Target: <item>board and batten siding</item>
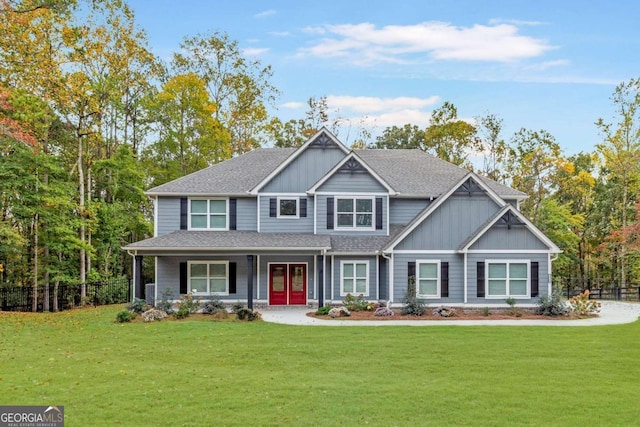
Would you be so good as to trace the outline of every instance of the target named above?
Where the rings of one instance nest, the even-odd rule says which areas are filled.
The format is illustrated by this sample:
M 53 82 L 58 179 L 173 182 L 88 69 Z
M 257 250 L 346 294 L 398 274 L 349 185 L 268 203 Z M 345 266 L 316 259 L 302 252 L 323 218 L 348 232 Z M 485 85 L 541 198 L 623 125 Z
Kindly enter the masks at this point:
M 324 182 L 317 190 L 319 192 L 329 193 L 333 192 L 340 193 L 347 193 L 351 192 L 356 193 L 387 193 L 386 188 L 379 183 L 375 178 L 368 173 L 357 173 L 339 172 L 341 171 L 335 173 Z
M 444 298 L 434 298 L 424 299 L 425 303 L 432 304 L 464 303 L 464 259 L 462 255 L 458 254 L 416 254 L 404 254 L 395 254 L 393 258 L 394 264 L 394 277 L 393 300 L 394 304 L 402 303 L 405 301 L 408 283 L 408 263 L 420 260 L 428 260 L 433 261 L 448 262 L 448 284 L 449 296 Z
M 156 207 L 156 213 L 157 217 L 156 220 L 157 230 L 155 230 L 155 236 L 161 236 L 175 231 L 180 230 L 180 197 L 160 197 L 157 198 Z
M 270 196 L 260 196 L 260 232 L 279 232 L 302 233 L 313 233 L 313 215 L 314 203 L 312 197 L 295 195 L 291 197 L 297 197 L 300 199 L 306 199 L 307 207 L 307 216 L 296 218 L 279 218 L 270 216 L 270 199 L 277 199 L 279 196 L 274 195 Z M 283 193 L 280 197 L 287 197 Z
M 497 211 L 499 207 L 493 200 L 486 196 L 476 196 L 472 197 L 462 196 L 451 196 L 405 238 L 396 246 L 396 250 L 455 250 Z
M 375 225 L 377 212 L 374 212 L 374 216 L 373 221 L 374 225 L 374 229 L 358 230 L 347 230 L 335 227 L 335 210 L 336 206 L 335 199 L 339 196 L 316 195 L 315 199 L 316 227 L 316 234 L 346 235 L 351 236 L 383 236 L 388 234 L 387 227 L 387 206 L 390 199 L 386 196 L 370 196 L 375 199 L 378 198 L 382 198 L 382 229 L 375 229 Z M 334 229 L 327 229 L 327 200 L 330 196 L 334 198 Z M 346 195 L 344 197 L 352 197 Z M 374 211 L 375 209 L 375 203 L 374 204 Z
M 498 253 L 494 254 L 482 253 L 469 253 L 467 264 L 468 288 L 468 303 L 471 304 L 495 304 L 504 303 L 504 301 L 499 299 L 488 299 L 477 296 L 477 263 L 489 260 L 525 260 L 538 262 L 538 276 L 539 296 L 547 295 L 549 290 L 549 255 L 545 253 L 536 253 L 532 254 L 520 253 Z M 539 299 L 535 297 L 530 300 L 519 300 L 523 302 L 534 302 Z
M 261 192 L 268 193 L 304 193 L 317 182 L 345 156 L 344 152 L 336 146 L 324 149 L 309 147 L 296 158 L 292 162 L 261 189 Z
M 548 247 L 541 241 L 527 228 L 524 225 L 514 226 L 510 229 L 505 226 L 498 227 L 495 223 L 494 226 L 485 232 L 469 249 L 472 250 L 548 250 Z
M 407 225 L 430 204 L 429 200 L 421 199 L 404 199 L 392 198 L 390 201 L 390 223 L 392 224 Z

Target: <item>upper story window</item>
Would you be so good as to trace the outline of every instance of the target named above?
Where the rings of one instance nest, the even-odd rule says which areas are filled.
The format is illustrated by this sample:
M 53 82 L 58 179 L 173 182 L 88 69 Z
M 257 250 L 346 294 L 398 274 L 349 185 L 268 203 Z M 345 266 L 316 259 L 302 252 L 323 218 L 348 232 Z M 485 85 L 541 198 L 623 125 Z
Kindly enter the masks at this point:
M 189 229 L 216 230 L 224 230 L 228 229 L 228 221 L 227 200 L 223 199 L 191 199 L 189 203 Z
M 486 275 L 487 285 L 487 298 L 524 297 L 529 297 L 529 261 L 512 260 L 506 261 L 498 260 L 486 261 L 487 269 Z
M 366 198 L 354 197 L 352 198 L 337 198 L 336 203 L 337 228 L 362 229 L 373 229 L 374 225 L 373 221 L 374 209 L 374 198 Z
M 295 197 L 278 197 L 277 202 L 278 206 L 277 218 L 299 218 L 299 198 Z

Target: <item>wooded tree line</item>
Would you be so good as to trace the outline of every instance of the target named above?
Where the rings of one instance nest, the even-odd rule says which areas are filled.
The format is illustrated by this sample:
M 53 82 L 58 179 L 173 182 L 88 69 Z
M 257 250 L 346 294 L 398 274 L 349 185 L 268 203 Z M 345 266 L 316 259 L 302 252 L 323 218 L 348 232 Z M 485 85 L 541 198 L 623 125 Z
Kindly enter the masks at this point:
M 325 124 L 339 134 L 349 125 L 339 119 L 330 120 L 326 98 L 309 98 L 307 115 L 297 120 L 284 121 L 268 113 L 279 93 L 271 83 L 272 68 L 243 55 L 237 42 L 221 31 L 185 37 L 171 59 L 164 62 L 151 52 L 145 34 L 136 27 L 134 13 L 120 0 L 0 0 L 0 282 L 35 287 L 55 282 L 85 282 L 130 272 L 131 258 L 120 247 L 152 234 L 152 206 L 144 190 L 264 145 L 299 146 Z M 412 124 L 387 128 L 374 140 L 371 130 L 361 127 L 352 144 L 357 148 L 418 148 L 517 188 L 531 196 L 521 207 L 523 212 L 565 251 L 555 263 L 555 274 L 612 279 L 623 283 L 639 280 L 640 182 L 640 80 L 621 83 L 611 97 L 618 114 L 615 122 L 597 121 L 603 139 L 593 152 L 565 156 L 551 133 L 522 129 L 508 139 L 502 135 L 503 120 L 491 113 L 470 122 L 458 118 L 456 106 L 447 102 L 434 111 L 430 125 L 423 128 Z

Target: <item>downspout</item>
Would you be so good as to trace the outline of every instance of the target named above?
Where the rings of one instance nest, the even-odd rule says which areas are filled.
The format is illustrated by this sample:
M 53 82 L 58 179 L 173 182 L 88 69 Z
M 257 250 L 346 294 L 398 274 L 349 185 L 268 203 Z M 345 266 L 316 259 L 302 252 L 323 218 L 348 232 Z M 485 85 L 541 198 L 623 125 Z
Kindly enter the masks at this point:
M 388 256 L 383 252 L 385 251 L 379 251 L 379 255 L 381 255 L 381 256 L 389 261 L 389 267 L 387 271 L 388 277 L 388 297 L 387 308 L 391 308 L 392 299 L 393 277 L 393 266 L 392 257 Z
M 552 296 L 552 262 L 557 260 L 559 256 L 559 254 L 555 253 L 553 254 L 549 253 L 548 260 L 548 296 Z

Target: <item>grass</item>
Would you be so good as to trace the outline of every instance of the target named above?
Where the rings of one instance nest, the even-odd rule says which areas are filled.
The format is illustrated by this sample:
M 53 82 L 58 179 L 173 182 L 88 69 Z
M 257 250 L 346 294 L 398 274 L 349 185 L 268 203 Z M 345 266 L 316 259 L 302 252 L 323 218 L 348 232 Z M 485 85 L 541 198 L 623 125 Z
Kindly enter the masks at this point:
M 640 399 L 636 365 L 640 359 L 640 321 L 629 325 L 586 327 L 361 327 L 299 327 L 256 322 L 166 321 L 150 324 L 117 324 L 112 322 L 122 305 L 49 314 L 0 313 L 0 405 L 65 405 L 66 426 L 119 425 L 127 426 L 280 425 L 420 425 L 529 426 L 637 425 L 637 403 Z

